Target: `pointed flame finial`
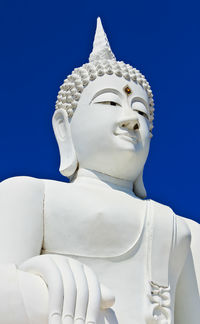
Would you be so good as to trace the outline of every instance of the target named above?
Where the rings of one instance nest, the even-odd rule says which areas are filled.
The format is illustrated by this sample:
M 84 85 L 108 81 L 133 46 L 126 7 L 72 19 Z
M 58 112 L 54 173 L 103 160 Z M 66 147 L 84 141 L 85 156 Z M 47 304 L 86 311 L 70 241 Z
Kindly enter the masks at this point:
M 116 60 L 115 56 L 113 54 L 106 35 L 103 28 L 100 17 L 98 17 L 97 20 L 97 24 L 95 36 L 93 44 L 93 48 L 92 52 L 89 57 L 89 62 L 91 62 L 101 60 Z

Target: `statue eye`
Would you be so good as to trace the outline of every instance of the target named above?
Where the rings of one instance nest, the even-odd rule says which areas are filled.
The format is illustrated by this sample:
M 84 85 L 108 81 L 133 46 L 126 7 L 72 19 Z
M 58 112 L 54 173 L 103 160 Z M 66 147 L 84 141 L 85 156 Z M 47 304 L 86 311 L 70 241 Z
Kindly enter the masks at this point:
M 116 106 L 120 106 L 120 104 L 116 102 L 112 101 L 100 101 L 102 102 L 97 102 L 98 104 L 102 104 Z
M 149 119 L 147 114 L 146 113 L 142 111 L 136 110 L 138 113 L 147 119 Z
M 132 107 L 133 111 L 137 111 L 136 112 L 144 117 L 149 120 L 147 109 L 145 105 L 143 105 L 145 104 L 139 101 L 135 101 L 132 103 Z

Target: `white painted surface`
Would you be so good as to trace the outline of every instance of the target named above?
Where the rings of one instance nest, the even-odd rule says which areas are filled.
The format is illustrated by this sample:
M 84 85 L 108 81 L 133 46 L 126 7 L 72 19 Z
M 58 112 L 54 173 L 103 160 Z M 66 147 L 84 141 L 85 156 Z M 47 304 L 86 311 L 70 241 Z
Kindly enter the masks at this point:
M 73 178 L 71 184 L 25 177 L 12 178 L 0 183 L 0 324 L 68 324 L 73 323 L 122 324 L 126 323 L 145 324 L 198 324 L 200 317 L 199 297 L 200 277 L 200 260 L 199 256 L 200 232 L 199 224 L 175 215 L 170 208 L 149 200 L 142 200 L 146 194 L 142 178 L 143 168 L 147 158 L 150 144 L 152 119 L 151 94 L 144 84 L 124 77 L 123 71 L 122 78 L 113 73 L 95 77 L 80 94 L 74 114 L 67 109 L 58 106 L 53 118 L 54 130 L 59 147 L 61 160 L 60 172 Z M 115 59 L 113 55 L 99 21 L 98 34 L 95 41 L 91 62 L 97 60 L 98 55 L 107 55 L 106 60 Z M 129 95 L 125 90 L 127 86 L 132 91 Z M 99 36 L 102 42 L 97 42 Z

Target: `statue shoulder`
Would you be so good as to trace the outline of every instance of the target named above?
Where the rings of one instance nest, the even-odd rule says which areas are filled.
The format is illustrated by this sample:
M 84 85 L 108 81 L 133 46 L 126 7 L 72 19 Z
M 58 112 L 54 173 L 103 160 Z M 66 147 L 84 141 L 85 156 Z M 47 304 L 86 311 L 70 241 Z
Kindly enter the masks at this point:
M 195 221 L 191 219 L 179 216 L 178 217 L 180 221 L 181 222 L 187 225 L 187 227 L 190 231 L 191 232 L 191 236 L 198 236 L 200 239 L 200 224 Z
M 176 240 L 179 245 L 184 240 L 186 245 L 190 245 L 191 241 L 191 229 L 188 223 L 191 221 L 191 222 L 195 223 L 195 222 L 192 221 L 180 216 L 176 215 L 173 210 L 168 206 L 154 201 L 150 201 L 152 202 L 154 207 L 155 213 L 157 217 L 162 218 L 162 222 L 164 229 L 165 227 L 165 221 L 171 217 L 173 220 L 174 225 L 173 226 L 173 230 L 177 232 L 173 234 L 177 235 L 176 236 Z M 200 231 L 200 225 L 196 223 L 198 226 Z
M 17 187 L 19 191 L 21 190 L 28 189 L 26 188 L 32 189 L 32 191 L 36 190 L 40 190 L 42 193 L 44 190 L 44 180 L 26 176 L 18 176 L 14 177 L 8 178 L 0 182 L 0 186 L 1 190 L 2 190 L 7 187 L 12 190 L 12 187 L 14 191 Z
M 177 236 L 178 242 L 179 240 L 181 245 L 182 241 L 185 241 L 185 245 L 186 244 L 190 246 L 191 242 L 191 238 L 192 234 L 190 226 L 189 227 L 188 223 L 185 218 L 177 215 L 176 216 L 177 222 L 176 220 L 177 226 Z
M 186 260 L 190 250 L 191 246 L 192 233 L 190 228 L 188 225 L 187 221 L 183 217 L 176 215 L 176 235 L 175 254 L 174 259 L 178 261 L 178 266 L 182 265 L 183 266 Z
M 183 219 L 177 216 L 170 207 L 150 200 L 149 208 L 148 229 L 148 238 L 149 242 L 148 244 L 150 251 L 151 276 L 150 280 L 158 285 L 167 287 L 169 284 L 170 273 L 175 275 L 177 279 L 182 269 L 188 254 L 190 246 L 190 240 L 191 236 L 189 228 Z
M 35 212 L 41 211 L 43 209 L 43 205 L 45 190 L 45 184 L 43 180 L 35 178 L 24 176 L 15 177 L 9 178 L 5 180 L 0 183 L 0 210 L 2 214 L 3 210 L 6 214 L 10 210 L 14 211 L 13 206 L 15 206 L 15 215 L 17 215 L 17 210 L 20 215 L 32 209 L 32 212 L 28 212 L 28 216 L 29 215 Z
M 199 270 L 199 279 L 200 277 L 200 253 L 199 249 L 200 245 L 200 224 L 195 221 L 192 220 L 187 218 L 179 217 L 180 221 L 181 221 L 188 225 L 187 226 L 190 232 L 191 238 L 191 250 L 193 257 L 195 265 Z
M 190 249 L 191 243 L 192 232 L 190 227 L 186 219 L 175 214 L 171 208 L 167 206 L 153 201 L 155 226 L 157 227 L 157 232 L 159 232 L 161 237 L 162 234 L 167 241 L 171 241 L 171 244 L 174 255 L 175 264 L 179 264 L 179 266 L 184 263 Z

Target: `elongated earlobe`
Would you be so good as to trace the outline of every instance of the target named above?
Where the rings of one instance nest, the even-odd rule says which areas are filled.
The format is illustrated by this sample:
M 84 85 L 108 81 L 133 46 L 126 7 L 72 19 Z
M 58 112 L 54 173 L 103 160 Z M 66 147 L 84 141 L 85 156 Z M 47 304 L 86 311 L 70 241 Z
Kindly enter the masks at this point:
M 59 109 L 54 112 L 52 123 L 53 121 L 53 127 L 54 131 L 57 141 L 60 153 L 60 166 L 59 170 L 61 174 L 67 177 L 71 177 L 77 169 L 78 163 L 75 150 L 72 139 L 71 130 L 70 125 L 68 120 L 68 116 L 67 112 L 63 109 Z
M 143 179 L 143 169 L 135 181 L 133 185 L 133 191 L 137 197 L 142 198 L 142 199 L 146 198 L 147 195 L 146 190 L 144 186 Z

